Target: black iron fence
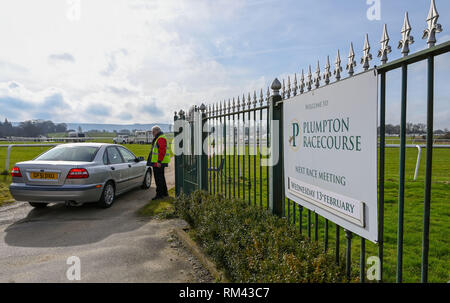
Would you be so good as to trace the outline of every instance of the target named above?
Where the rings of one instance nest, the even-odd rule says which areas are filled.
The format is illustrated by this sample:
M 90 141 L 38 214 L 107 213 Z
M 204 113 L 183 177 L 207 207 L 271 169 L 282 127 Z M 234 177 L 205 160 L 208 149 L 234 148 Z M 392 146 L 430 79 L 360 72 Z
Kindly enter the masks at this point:
M 211 105 L 192 108 L 188 116 L 198 113 L 201 117 L 202 125 L 207 131 L 201 136 L 207 147 L 201 155 L 183 155 L 175 157 L 176 167 L 176 190 L 178 195 L 181 191 L 188 193 L 196 189 L 208 190 L 212 194 L 221 194 L 227 197 L 236 197 L 256 206 L 273 211 L 277 215 L 282 216 L 298 227 L 300 233 L 315 241 L 323 241 L 324 250 L 328 252 L 333 249 L 338 263 L 342 260 L 341 242 L 345 241 L 345 259 L 348 278 L 354 277 L 358 270 L 360 282 L 366 281 L 366 242 L 364 238 L 357 236 L 298 204 L 285 198 L 284 191 L 283 157 L 274 165 L 270 165 L 268 149 L 271 143 L 282 145 L 282 139 L 272 142 L 271 121 L 281 121 L 283 114 L 283 101 L 320 87 L 330 84 L 333 74 L 336 81 L 341 81 L 343 71 L 339 50 L 332 72 L 329 57 L 322 73 L 319 62 L 313 76 L 310 65 L 306 74 L 302 71 L 299 80 L 296 75 L 280 82 L 276 78 L 270 89 L 264 95 L 262 90 Z M 427 108 L 426 165 L 424 183 L 422 238 L 420 268 L 420 281 L 428 282 L 429 262 L 430 211 L 432 187 L 434 101 L 434 58 L 450 51 L 450 41 L 436 45 L 436 34 L 443 30 L 437 22 L 439 16 L 433 0 L 427 20 L 428 27 L 424 32 L 423 38 L 427 40 L 428 48 L 410 55 L 409 47 L 414 41 L 410 34 L 412 30 L 406 13 L 401 33 L 402 37 L 399 46 L 403 58 L 388 63 L 388 55 L 392 50 L 389 44 L 390 39 L 385 25 L 378 54 L 382 65 L 372 67 L 379 75 L 380 90 L 379 107 L 379 152 L 378 201 L 379 242 L 375 244 L 369 243 L 370 254 L 376 254 L 379 260 L 377 281 L 403 282 L 405 190 L 406 137 L 407 107 L 408 66 L 421 61 L 427 61 Z M 395 266 L 385 267 L 385 236 L 386 152 L 386 77 L 388 73 L 401 69 L 401 123 L 398 188 L 396 194 L 397 198 L 396 247 Z M 361 63 L 364 70 L 369 70 L 372 58 L 369 40 L 367 35 Z M 351 43 L 346 70 L 349 77 L 354 76 L 356 64 L 354 48 Z M 181 112 L 175 114 L 175 120 L 187 120 L 192 124 L 193 120 Z M 359 254 L 352 242 L 353 237 L 360 237 Z

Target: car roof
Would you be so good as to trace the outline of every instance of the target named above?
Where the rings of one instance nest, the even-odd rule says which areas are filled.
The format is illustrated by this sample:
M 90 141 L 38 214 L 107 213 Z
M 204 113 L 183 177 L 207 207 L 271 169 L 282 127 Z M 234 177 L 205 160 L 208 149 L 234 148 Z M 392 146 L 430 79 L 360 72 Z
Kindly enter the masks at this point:
M 81 146 L 92 147 L 112 146 L 117 146 L 117 144 L 105 143 L 89 142 L 85 142 L 83 143 L 67 143 L 58 145 L 58 147 L 70 146 L 71 147 Z

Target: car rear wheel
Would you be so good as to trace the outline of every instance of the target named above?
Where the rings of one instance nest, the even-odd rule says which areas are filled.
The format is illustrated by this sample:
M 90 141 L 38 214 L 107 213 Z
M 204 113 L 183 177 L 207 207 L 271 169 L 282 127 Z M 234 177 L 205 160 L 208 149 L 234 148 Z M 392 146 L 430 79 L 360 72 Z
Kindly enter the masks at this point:
M 43 203 L 33 202 L 29 202 L 30 205 L 35 208 L 44 208 L 49 204 L 47 203 Z
M 115 190 L 114 186 L 112 182 L 108 182 L 105 186 L 101 197 L 99 201 L 98 200 L 98 205 L 102 208 L 107 208 L 111 207 L 114 202 L 115 198 Z
M 142 189 L 149 189 L 151 187 L 152 177 L 152 173 L 150 169 L 148 169 L 145 175 L 145 177 L 142 185 Z

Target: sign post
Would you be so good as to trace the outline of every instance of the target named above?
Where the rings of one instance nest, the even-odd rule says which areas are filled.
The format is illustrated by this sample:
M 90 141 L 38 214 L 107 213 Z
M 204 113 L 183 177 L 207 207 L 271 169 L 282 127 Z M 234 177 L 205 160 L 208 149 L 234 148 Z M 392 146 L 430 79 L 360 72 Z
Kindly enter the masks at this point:
M 283 187 L 278 185 L 283 176 L 283 157 L 277 157 L 278 161 L 270 166 L 270 191 L 269 202 L 272 213 L 280 217 L 284 216 L 284 202 L 282 188 Z M 283 109 L 282 98 L 279 93 L 282 84 L 276 78 L 271 86 L 273 94 L 270 98 L 270 102 L 269 111 L 270 121 L 279 121 L 283 119 Z M 283 132 L 282 128 L 283 124 L 280 122 L 277 137 L 272 136 L 271 141 L 271 157 L 276 157 L 279 151 L 283 149 Z M 281 143 L 278 147 L 274 142 L 278 141 Z M 271 127 L 271 132 L 275 131 L 273 127 Z

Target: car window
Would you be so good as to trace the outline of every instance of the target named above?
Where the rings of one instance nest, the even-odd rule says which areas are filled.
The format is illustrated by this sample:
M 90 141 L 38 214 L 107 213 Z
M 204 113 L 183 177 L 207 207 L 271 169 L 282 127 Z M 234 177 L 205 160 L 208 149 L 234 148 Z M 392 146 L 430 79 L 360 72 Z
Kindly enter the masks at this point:
M 61 146 L 51 149 L 34 159 L 36 160 L 49 161 L 72 161 L 89 162 L 93 161 L 97 152 L 99 148 L 91 146 Z
M 106 149 L 103 155 L 103 164 L 106 165 L 108 164 L 107 150 L 106 152 Z
M 134 162 L 136 158 L 136 157 L 133 153 L 126 149 L 122 147 L 117 148 L 119 149 L 122 156 L 126 162 Z
M 108 149 L 107 147 L 107 152 L 109 163 L 110 164 L 116 164 L 123 163 L 123 160 L 117 148 L 113 147 L 109 147 Z

